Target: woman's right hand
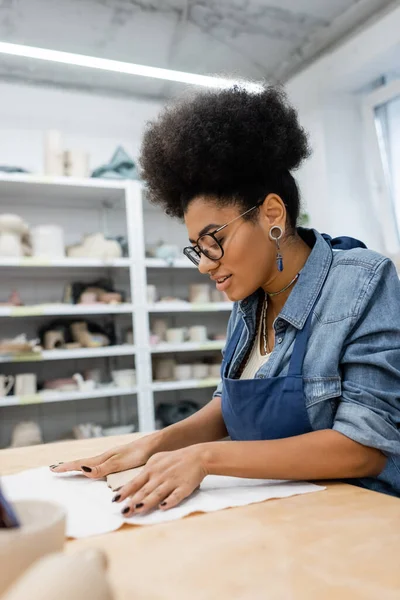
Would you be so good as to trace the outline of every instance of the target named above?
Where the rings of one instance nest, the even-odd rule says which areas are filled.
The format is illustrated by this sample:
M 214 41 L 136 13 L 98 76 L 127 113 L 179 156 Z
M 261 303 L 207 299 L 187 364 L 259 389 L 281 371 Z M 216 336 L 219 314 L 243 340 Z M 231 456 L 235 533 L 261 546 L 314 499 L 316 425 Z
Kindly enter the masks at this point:
M 154 435 L 147 435 L 131 443 L 115 447 L 101 454 L 94 457 L 80 459 L 68 462 L 60 462 L 50 466 L 53 473 L 63 473 L 71 471 L 79 471 L 89 478 L 101 478 L 113 473 L 144 465 L 157 450 Z

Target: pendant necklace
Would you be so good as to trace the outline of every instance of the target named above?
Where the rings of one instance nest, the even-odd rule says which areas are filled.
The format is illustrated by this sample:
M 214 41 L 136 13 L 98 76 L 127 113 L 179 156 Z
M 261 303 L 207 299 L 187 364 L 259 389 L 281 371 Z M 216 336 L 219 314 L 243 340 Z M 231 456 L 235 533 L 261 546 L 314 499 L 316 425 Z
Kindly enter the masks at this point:
M 278 295 L 282 293 L 291 287 L 297 280 L 300 274 L 300 272 L 296 274 L 296 275 L 287 286 L 277 292 L 271 293 L 265 292 L 265 297 L 263 305 L 262 313 L 261 317 L 262 321 L 262 330 L 263 344 L 264 354 L 267 355 L 268 353 L 268 340 L 267 317 L 267 310 L 268 296 L 273 297 Z

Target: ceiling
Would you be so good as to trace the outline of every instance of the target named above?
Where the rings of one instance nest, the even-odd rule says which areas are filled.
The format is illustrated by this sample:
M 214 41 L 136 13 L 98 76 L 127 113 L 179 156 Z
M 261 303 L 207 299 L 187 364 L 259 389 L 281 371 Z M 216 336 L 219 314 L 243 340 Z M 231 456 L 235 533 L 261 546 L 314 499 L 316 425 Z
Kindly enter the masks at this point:
M 284 81 L 334 44 L 381 11 L 394 4 L 393 0 L 0 0 L 0 41 L 17 43 L 203 74 L 216 74 L 232 78 L 246 78 Z M 78 89 L 109 94 L 130 95 L 135 94 L 155 98 L 168 97 L 179 91 L 179 84 L 39 61 L 0 55 L 0 79 Z

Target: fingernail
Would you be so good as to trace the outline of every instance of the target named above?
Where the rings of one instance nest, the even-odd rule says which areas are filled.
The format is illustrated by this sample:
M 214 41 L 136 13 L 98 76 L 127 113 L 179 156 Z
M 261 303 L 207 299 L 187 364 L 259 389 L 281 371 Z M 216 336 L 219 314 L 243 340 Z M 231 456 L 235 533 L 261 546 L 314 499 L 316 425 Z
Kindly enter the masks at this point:
M 56 467 L 58 465 L 50 465 L 49 469 L 50 467 L 51 469 Z
M 165 501 L 161 503 L 160 506 L 166 506 L 167 504 L 167 502 Z
M 116 495 L 112 500 L 112 502 L 116 502 L 120 500 L 121 496 L 120 494 Z
M 144 505 L 143 503 L 139 503 L 135 505 L 135 508 L 138 509 L 142 508 Z
M 89 473 L 93 471 L 92 470 L 90 467 L 85 466 L 81 466 L 81 469 L 85 472 Z
M 121 512 L 123 513 L 121 514 L 127 514 L 130 510 L 130 508 L 129 507 L 125 507 Z

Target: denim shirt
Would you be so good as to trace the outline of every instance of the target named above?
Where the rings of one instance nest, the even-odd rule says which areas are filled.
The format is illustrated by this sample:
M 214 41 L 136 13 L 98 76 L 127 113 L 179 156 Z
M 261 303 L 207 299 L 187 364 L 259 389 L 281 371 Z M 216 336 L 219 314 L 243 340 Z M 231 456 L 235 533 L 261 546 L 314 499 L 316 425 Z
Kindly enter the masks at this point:
M 298 228 L 298 233 L 313 248 L 298 280 L 279 315 L 274 321 L 275 347 L 269 359 L 254 376 L 259 379 L 286 375 L 297 330 L 303 327 L 308 316 L 312 310 L 311 330 L 303 367 L 304 390 L 306 406 L 313 430 L 332 429 L 363 445 L 379 449 L 387 456 L 386 466 L 379 476 L 353 480 L 348 482 L 400 497 L 400 281 L 393 263 L 386 257 L 368 249 L 333 250 L 317 231 Z M 241 326 L 242 332 L 228 371 L 228 378 L 236 378 L 241 365 L 253 343 L 256 332 L 257 308 L 260 296 L 258 291 L 246 299 L 235 303 L 229 320 L 225 350 L 229 347 L 231 335 L 236 325 Z M 221 396 L 224 390 L 221 382 L 213 396 Z

